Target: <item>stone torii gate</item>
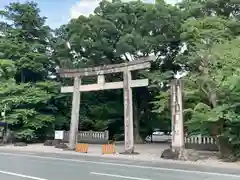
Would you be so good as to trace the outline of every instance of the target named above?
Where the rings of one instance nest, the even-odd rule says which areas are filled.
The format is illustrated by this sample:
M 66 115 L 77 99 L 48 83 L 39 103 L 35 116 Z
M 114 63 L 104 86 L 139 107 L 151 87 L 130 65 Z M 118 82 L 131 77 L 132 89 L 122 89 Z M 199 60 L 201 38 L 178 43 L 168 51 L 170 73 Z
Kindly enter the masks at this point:
M 133 120 L 133 111 L 132 92 L 132 88 L 148 86 L 148 79 L 142 79 L 132 80 L 131 71 L 145 69 L 150 68 L 150 64 L 151 58 L 146 59 L 133 61 L 126 63 L 111 65 L 95 67 L 91 68 L 73 69 L 60 69 L 59 72 L 61 77 L 68 78 L 74 78 L 74 86 L 69 86 L 61 87 L 61 93 L 73 93 L 72 105 L 71 120 L 69 140 L 69 149 L 74 149 L 76 144 L 76 135 L 78 131 L 79 120 L 80 100 L 80 92 L 84 92 L 104 90 L 117 89 L 123 89 L 124 93 L 124 125 L 125 147 L 125 153 L 130 154 L 134 153 L 134 143 Z M 123 81 L 115 82 L 105 82 L 105 76 L 103 75 L 109 74 L 118 73 L 123 72 Z M 81 82 L 82 78 L 88 76 L 97 76 L 97 83 L 95 84 L 82 85 Z

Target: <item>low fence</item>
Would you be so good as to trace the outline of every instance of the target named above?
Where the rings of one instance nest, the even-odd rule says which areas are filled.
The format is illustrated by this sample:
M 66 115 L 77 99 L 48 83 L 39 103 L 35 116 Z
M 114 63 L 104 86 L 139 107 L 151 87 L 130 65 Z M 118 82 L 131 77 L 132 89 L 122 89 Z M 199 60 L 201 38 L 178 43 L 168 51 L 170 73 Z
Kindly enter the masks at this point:
M 100 144 L 107 143 L 109 139 L 109 132 L 107 131 L 102 132 L 94 131 L 81 131 L 77 133 L 77 142 L 80 143 L 85 143 L 96 144 Z M 65 131 L 64 133 L 64 137 L 63 138 L 64 142 L 68 142 L 69 140 L 69 131 Z
M 185 137 L 185 148 L 188 149 L 203 150 L 214 151 L 218 151 L 218 147 L 216 139 L 212 137 L 208 137 L 199 135 L 200 136 L 195 136 Z
M 218 147 L 216 139 L 212 137 L 208 137 L 199 135 L 197 136 L 193 136 L 185 137 L 185 148 L 188 149 L 202 150 L 213 151 L 218 151 Z M 107 131 L 100 132 L 98 131 L 81 131 L 77 133 L 77 142 L 80 143 L 100 144 L 103 144 L 108 143 L 109 139 L 109 132 Z M 69 140 L 69 131 L 64 131 L 64 135 L 63 140 L 64 142 L 68 142 Z

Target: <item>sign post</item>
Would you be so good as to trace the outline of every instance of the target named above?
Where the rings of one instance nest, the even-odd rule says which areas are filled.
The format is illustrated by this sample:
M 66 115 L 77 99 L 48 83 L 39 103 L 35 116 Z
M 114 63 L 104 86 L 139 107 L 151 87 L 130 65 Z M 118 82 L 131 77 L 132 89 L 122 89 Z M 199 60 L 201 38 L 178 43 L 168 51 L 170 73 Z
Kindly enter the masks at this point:
M 53 139 L 58 140 L 63 140 L 64 136 L 64 131 L 55 131 L 55 138 Z

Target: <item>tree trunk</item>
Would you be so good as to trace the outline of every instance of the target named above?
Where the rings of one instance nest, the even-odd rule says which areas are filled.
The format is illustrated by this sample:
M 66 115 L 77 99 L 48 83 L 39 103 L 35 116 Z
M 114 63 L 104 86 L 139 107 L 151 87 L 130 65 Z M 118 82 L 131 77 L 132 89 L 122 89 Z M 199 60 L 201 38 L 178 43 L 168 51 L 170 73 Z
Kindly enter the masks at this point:
M 215 90 L 214 91 L 210 84 L 207 84 L 208 97 L 209 101 L 214 109 L 217 105 L 217 94 Z
M 25 81 L 24 70 L 22 70 L 21 73 L 21 83 L 24 83 Z

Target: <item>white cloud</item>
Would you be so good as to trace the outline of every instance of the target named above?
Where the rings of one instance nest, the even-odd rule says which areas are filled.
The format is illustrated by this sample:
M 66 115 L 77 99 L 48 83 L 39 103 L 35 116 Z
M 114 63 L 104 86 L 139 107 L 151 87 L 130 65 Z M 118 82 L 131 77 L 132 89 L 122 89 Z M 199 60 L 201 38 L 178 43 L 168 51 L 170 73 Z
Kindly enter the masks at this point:
M 72 18 L 76 18 L 80 16 L 81 15 L 87 16 L 91 14 L 98 5 L 101 0 L 81 0 L 74 5 L 72 7 L 70 11 L 70 17 Z M 170 3 L 174 3 L 180 0 L 166 0 Z M 145 2 L 155 2 L 155 0 L 142 0 Z M 122 0 L 126 2 L 132 1 L 130 0 Z
M 74 5 L 72 7 L 70 11 L 70 17 L 72 18 L 76 18 L 81 15 L 83 15 L 87 16 L 92 13 L 97 6 L 99 4 L 100 0 L 81 0 Z

